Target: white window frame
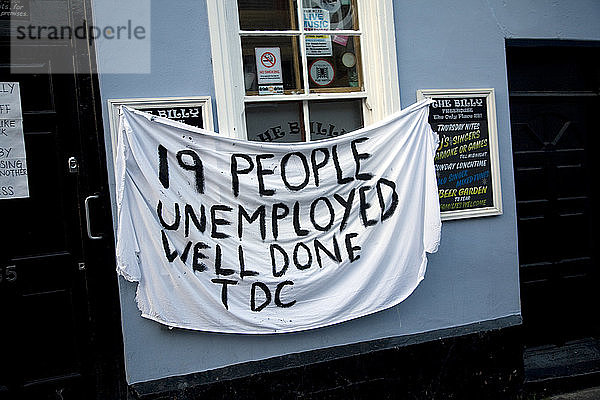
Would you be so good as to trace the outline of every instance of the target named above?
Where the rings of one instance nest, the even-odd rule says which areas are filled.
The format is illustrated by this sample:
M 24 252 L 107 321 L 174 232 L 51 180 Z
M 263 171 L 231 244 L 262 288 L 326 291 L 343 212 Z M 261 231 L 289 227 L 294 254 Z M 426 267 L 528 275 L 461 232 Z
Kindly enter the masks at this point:
M 361 45 L 362 76 L 364 91 L 344 93 L 314 93 L 294 95 L 272 95 L 252 96 L 251 101 L 290 101 L 363 98 L 363 124 L 368 125 L 384 118 L 400 109 L 400 96 L 399 92 L 394 23 L 392 0 L 357 0 Z M 237 0 L 207 0 L 207 5 L 211 42 L 212 60 L 219 130 L 222 135 L 247 140 L 245 114 L 245 101 L 250 100 L 245 95 L 245 90 Z M 306 102 L 304 118 L 308 121 Z M 298 0 L 300 10 L 302 0 Z M 302 40 L 300 45 L 305 46 Z M 308 86 L 306 81 L 303 86 Z

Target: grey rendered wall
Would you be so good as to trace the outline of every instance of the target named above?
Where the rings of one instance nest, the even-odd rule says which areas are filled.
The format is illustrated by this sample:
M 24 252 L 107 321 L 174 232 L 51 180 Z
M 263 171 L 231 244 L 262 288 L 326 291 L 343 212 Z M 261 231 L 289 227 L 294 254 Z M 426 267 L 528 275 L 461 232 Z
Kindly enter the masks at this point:
M 141 318 L 135 304 L 135 285 L 121 280 L 120 288 L 127 380 L 132 383 L 202 371 L 253 360 L 359 342 L 426 332 L 520 315 L 515 212 L 504 43 L 506 37 L 539 38 L 600 39 L 600 3 L 596 1 L 527 1 L 465 0 L 460 2 L 412 1 L 394 1 L 398 63 L 402 103 L 405 107 L 415 101 L 415 90 L 423 88 L 458 88 L 493 87 L 496 91 L 504 216 L 444 222 L 440 251 L 431 256 L 426 278 L 407 300 L 395 308 L 335 326 L 302 333 L 265 336 L 214 334 L 180 330 L 170 330 L 154 322 Z M 111 98 L 204 95 L 214 96 L 206 6 L 203 0 L 153 1 L 151 26 L 152 42 L 152 73 L 136 75 L 104 75 L 100 77 L 101 92 L 104 108 L 105 136 L 109 138 L 106 100 Z M 95 10 L 102 10 L 103 2 L 96 1 Z M 112 175 L 112 167 L 109 154 L 107 167 Z

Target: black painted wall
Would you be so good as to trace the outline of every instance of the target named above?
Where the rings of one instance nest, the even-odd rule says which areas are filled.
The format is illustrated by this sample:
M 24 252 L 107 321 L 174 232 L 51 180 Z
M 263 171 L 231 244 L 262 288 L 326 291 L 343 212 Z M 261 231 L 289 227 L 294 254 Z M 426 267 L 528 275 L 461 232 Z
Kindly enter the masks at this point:
M 130 389 L 131 399 L 178 399 L 305 399 L 319 398 L 332 399 L 359 399 L 366 398 L 389 399 L 515 399 L 527 397 L 523 390 L 522 347 L 519 340 L 520 327 L 504 329 L 433 341 L 427 343 L 383 350 L 361 355 L 272 372 L 253 375 L 242 378 L 194 386 L 192 376 L 188 383 L 180 379 L 176 386 L 180 389 L 167 388 L 158 381 L 153 391 L 147 389 L 152 385 L 144 384 L 143 389 L 135 385 Z

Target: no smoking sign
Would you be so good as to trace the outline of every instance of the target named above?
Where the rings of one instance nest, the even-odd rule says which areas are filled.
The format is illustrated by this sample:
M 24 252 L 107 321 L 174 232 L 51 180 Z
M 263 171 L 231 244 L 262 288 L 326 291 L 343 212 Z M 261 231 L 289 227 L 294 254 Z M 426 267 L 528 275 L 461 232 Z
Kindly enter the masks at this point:
M 271 68 L 276 64 L 276 60 L 277 60 L 276 56 L 270 52 L 266 52 L 264 53 L 263 53 L 260 60 L 263 66 L 267 68 Z
M 281 53 L 279 47 L 274 47 L 272 48 L 255 48 L 256 63 L 257 71 L 258 84 L 262 85 L 279 84 L 283 83 L 281 65 Z

